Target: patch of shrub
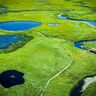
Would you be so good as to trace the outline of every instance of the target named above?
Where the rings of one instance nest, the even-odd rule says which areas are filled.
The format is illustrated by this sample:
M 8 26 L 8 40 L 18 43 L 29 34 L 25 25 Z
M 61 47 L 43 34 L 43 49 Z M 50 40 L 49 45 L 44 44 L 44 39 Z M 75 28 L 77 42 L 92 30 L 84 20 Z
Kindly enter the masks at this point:
M 8 8 L 3 6 L 0 6 L 0 14 L 6 14 L 8 12 Z

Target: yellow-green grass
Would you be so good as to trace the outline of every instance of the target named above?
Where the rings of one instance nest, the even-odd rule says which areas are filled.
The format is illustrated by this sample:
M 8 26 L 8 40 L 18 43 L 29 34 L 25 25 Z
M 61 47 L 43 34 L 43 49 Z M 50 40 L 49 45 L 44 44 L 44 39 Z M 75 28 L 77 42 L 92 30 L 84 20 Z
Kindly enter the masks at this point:
M 58 43 L 62 40 L 55 39 L 55 40 L 49 38 L 45 38 L 39 37 L 37 38 L 35 38 L 24 46 L 25 47 L 20 48 L 14 52 L 13 52 L 6 54 L 0 54 L 0 72 L 2 72 L 6 70 L 16 70 L 24 73 L 24 75 L 25 83 L 22 85 L 13 86 L 13 87 L 8 89 L 4 88 L 1 85 L 0 88 L 3 90 L 0 90 L 0 92 L 1 96 L 6 96 L 4 95 L 11 96 L 17 96 L 16 94 L 20 94 L 19 96 L 37 96 L 42 90 L 44 86 L 48 80 L 62 69 L 66 67 L 70 62 L 72 58 L 71 59 L 71 54 Z
M 0 5 L 7 7 L 9 11 L 17 11 L 15 10 L 19 11 L 26 10 L 41 11 L 41 10 L 43 11 L 47 10 L 48 11 L 57 11 L 57 10 L 64 13 L 64 15 L 66 15 L 71 18 L 76 19 L 80 19 L 84 20 L 84 19 L 96 21 L 96 17 L 95 8 L 96 8 L 95 4 L 95 0 L 89 1 L 87 0 L 83 1 L 85 0 L 80 0 L 76 2 L 77 1 L 71 0 L 46 0 L 48 1 L 44 0 L 24 0 L 23 2 L 20 0 L 1 0 L 0 3 Z M 38 1 L 43 2 L 45 3 L 43 4 L 38 4 L 35 2 L 40 2 Z
M 89 40 L 96 39 L 96 28 L 88 24 L 80 22 L 76 22 L 72 20 L 63 20 L 58 18 L 58 14 L 62 13 L 62 12 L 67 16 L 74 19 L 88 20 L 92 20 L 95 21 L 96 19 L 96 13 L 93 12 L 93 9 L 95 9 L 95 0 L 90 1 L 86 0 L 67 0 L 22 0 L 0 0 L 0 5 L 7 7 L 9 11 L 8 13 L 0 15 L 0 22 L 13 21 L 36 21 L 41 23 L 41 26 L 37 27 L 24 31 L 18 31 L 16 32 L 4 30 L 0 29 L 0 35 L 23 35 L 32 36 L 35 38 L 30 41 L 24 46 L 13 52 L 7 53 L 9 54 L 3 54 L 5 53 L 0 54 L 0 72 L 4 72 L 3 71 L 12 69 L 20 71 L 24 73 L 25 83 L 21 85 L 13 86 L 12 88 L 6 89 L 4 87 L 0 86 L 0 96 L 38 96 L 41 92 L 49 79 L 57 73 L 63 68 L 64 68 L 69 64 L 72 59 L 71 54 L 73 55 L 74 61 L 73 61 L 71 66 L 60 75 L 52 80 L 49 84 L 47 89 L 46 89 L 44 93 L 45 95 L 43 96 L 69 96 L 70 92 L 74 86 L 79 81 L 85 76 L 87 76 L 92 75 L 96 73 L 96 55 L 89 53 L 86 51 L 81 49 L 75 48 L 74 43 L 74 42 L 84 40 Z M 89 8 L 80 6 L 77 2 L 83 2 L 91 8 Z M 49 23 L 53 23 L 60 24 L 56 27 L 48 26 Z M 35 3 L 39 1 L 42 1 L 46 3 L 44 4 L 37 4 Z M 9 12 L 11 11 L 15 11 L 17 10 L 19 12 Z M 93 92 L 95 89 L 94 87 Z M 28 10 L 30 11 L 25 11 Z
M 96 56 L 87 52 L 87 51 L 80 50 L 75 48 L 76 47 L 72 47 L 69 43 L 69 47 L 68 45 L 67 47 L 72 53 L 74 57 L 74 60 L 72 64 L 69 69 L 68 69 L 65 71 L 60 75 L 56 78 L 53 79 L 48 86 L 44 92 L 44 96 L 70 96 L 70 94 L 75 85 L 83 78 L 87 76 L 94 75 L 95 75 L 96 71 Z M 63 43 L 65 47 L 67 45 Z M 91 91 L 95 91 L 95 87 L 96 88 L 95 86 L 94 90 Z

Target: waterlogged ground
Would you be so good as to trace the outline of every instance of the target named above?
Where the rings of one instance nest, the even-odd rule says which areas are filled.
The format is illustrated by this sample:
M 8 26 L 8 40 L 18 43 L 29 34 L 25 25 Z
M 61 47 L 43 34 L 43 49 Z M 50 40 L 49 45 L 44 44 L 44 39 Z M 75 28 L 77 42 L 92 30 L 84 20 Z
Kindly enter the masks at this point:
M 96 75 L 96 54 L 88 50 L 91 50 L 95 52 L 96 52 L 96 42 L 88 42 L 83 44 L 83 47 L 87 49 L 87 50 L 82 49 L 75 46 L 74 47 L 74 42 L 89 40 L 96 40 L 96 27 L 84 22 L 76 22 L 76 20 L 82 20 L 96 22 L 96 5 L 95 0 L 22 0 L 0 0 L 0 23 L 4 22 L 6 23 L 15 21 L 16 22 L 22 22 L 26 21 L 27 22 L 31 21 L 32 22 L 37 22 L 41 25 L 30 29 L 24 28 L 26 30 L 12 30 L 0 29 L 0 36 L 18 36 L 23 37 L 23 39 L 17 42 L 13 43 L 5 49 L 0 50 L 0 75 L 4 72 L 8 70 L 14 70 L 23 73 L 23 77 L 25 82 L 19 85 L 15 85 L 10 87 L 11 88 L 6 88 L 2 85 L 0 80 L 0 96 L 71 96 L 72 89 L 76 86 L 76 84 L 85 77 L 89 76 Z M 96 92 L 96 82 L 94 79 L 94 82 L 87 87 L 87 89 L 82 92 L 81 96 L 95 96 Z M 67 17 L 72 19 L 65 20 L 58 18 L 59 13 L 60 14 Z M 12 80 L 16 79 L 14 75 L 14 74 L 10 76 L 9 76 Z M 23 45 L 18 47 L 18 46 L 15 44 L 20 44 Z M 20 28 L 20 26 L 16 27 L 17 26 L 13 26 L 18 29 Z M 1 43 L 0 48 L 2 48 L 2 43 L 0 42 Z M 28 39 L 24 39 L 25 36 Z M 20 79 L 18 75 L 18 80 Z M 6 38 L 5 41 L 7 41 Z M 15 28 L 10 28 L 13 29 Z

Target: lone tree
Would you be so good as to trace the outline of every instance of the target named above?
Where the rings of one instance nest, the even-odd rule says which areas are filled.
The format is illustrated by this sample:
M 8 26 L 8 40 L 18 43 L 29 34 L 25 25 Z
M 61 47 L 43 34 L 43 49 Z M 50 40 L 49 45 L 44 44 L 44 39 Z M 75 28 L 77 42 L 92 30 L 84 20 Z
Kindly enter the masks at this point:
M 8 8 L 3 6 L 0 6 L 0 14 L 6 14 L 8 12 Z

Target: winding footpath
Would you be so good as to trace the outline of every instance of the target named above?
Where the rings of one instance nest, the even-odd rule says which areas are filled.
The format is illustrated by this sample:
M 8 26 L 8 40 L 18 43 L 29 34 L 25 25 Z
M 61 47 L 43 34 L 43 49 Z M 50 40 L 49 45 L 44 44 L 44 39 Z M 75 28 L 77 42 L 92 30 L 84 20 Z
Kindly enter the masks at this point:
M 71 65 L 74 59 L 71 51 L 68 49 L 64 47 L 64 49 L 66 49 L 69 53 L 70 51 L 71 58 L 72 58 L 69 64 L 64 68 L 52 77 L 48 80 L 41 93 L 39 96 L 44 96 L 44 92 L 45 92 L 50 82 L 55 78 L 61 74 L 68 69 Z M 85 78 L 83 82 L 81 82 L 82 84 L 82 88 L 80 92 L 79 93 L 78 90 L 74 91 L 73 95 L 71 94 L 73 96 L 74 96 L 75 92 L 77 92 L 76 95 L 78 93 L 78 96 L 80 95 L 81 96 L 80 94 L 85 91 L 88 86 L 89 88 L 89 85 L 96 81 L 96 76 L 92 77 L 89 77 Z M 83 46 L 84 43 L 89 42 L 96 42 L 96 40 L 87 40 L 89 41 L 85 40 L 87 41 L 82 41 L 76 42 L 75 41 L 74 46 L 81 49 L 85 49 Z M 38 33 L 39 35 L 43 37 L 47 37 L 45 35 L 39 32 Z M 80 87 L 79 90 L 81 88 L 81 85 L 76 87 Z M 88 49 L 87 52 L 90 52 Z M 58 42 L 58 44 L 59 44 L 59 43 Z M 83 83 L 84 83 L 84 84 L 83 85 Z
M 71 61 L 70 62 L 66 67 L 61 70 L 56 74 L 48 80 L 43 89 L 40 95 L 38 96 L 44 96 L 44 92 L 45 92 L 48 86 L 51 81 L 62 73 L 70 67 L 73 62 L 74 58 L 72 53 L 68 48 L 64 47 L 62 47 L 68 51 L 66 52 L 69 52 L 71 56 Z M 43 33 L 38 32 L 40 33 L 37 33 L 43 37 L 47 37 L 42 34 Z M 59 43 L 58 42 L 58 44 L 59 44 Z

